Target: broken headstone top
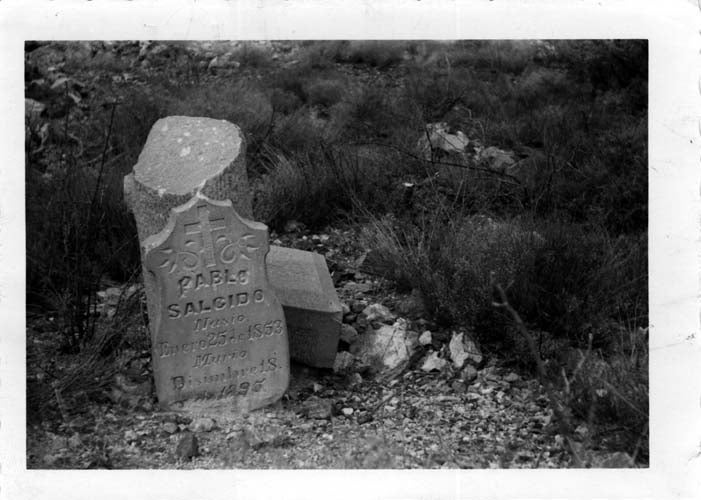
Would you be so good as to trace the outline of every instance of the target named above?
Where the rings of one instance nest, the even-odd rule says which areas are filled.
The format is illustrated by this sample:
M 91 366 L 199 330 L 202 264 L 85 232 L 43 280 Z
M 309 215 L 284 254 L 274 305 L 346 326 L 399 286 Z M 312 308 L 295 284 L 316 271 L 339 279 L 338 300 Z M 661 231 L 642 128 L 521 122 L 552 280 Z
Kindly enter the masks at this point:
M 226 121 L 207 118 L 173 116 L 158 120 L 151 129 L 146 143 L 132 172 L 124 177 L 124 192 L 126 204 L 135 216 L 139 239 L 142 244 L 149 237 L 160 232 L 167 224 L 171 209 L 185 204 L 197 193 L 214 200 L 230 200 L 237 213 L 246 218 L 252 218 L 251 192 L 245 165 L 245 141 L 238 127 Z
M 205 413 L 254 409 L 276 401 L 286 390 L 289 380 L 289 356 L 287 330 L 281 305 L 268 281 L 264 260 L 269 249 L 267 227 L 263 224 L 242 219 L 235 211 L 230 201 L 215 201 L 197 194 L 187 203 L 172 210 L 166 229 L 144 241 L 145 270 L 153 277 L 154 286 L 146 291 L 149 296 L 154 375 L 159 403 L 167 409 L 180 409 Z
M 242 144 L 242 136 L 238 127 L 228 121 L 197 117 L 173 116 L 158 120 L 152 128 L 134 170 L 135 180 L 143 185 L 162 193 L 180 195 L 192 192 L 211 178 L 219 175 L 241 154 Z

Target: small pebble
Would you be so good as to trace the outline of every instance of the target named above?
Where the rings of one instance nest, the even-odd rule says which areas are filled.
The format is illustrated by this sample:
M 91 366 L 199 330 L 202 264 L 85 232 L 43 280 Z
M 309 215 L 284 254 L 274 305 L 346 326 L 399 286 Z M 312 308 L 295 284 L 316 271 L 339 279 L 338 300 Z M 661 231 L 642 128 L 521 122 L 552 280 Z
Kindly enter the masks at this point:
M 424 346 L 429 345 L 432 343 L 432 335 L 430 331 L 426 330 L 420 335 L 419 339 L 419 343 Z
M 215 424 L 214 420 L 210 418 L 206 417 L 196 418 L 190 425 L 189 428 L 192 432 L 210 432 L 214 428 Z
M 452 382 L 451 387 L 455 393 L 460 394 L 464 393 L 467 389 L 467 388 L 466 384 L 462 381 L 458 380 L 456 380 Z
M 163 426 L 163 430 L 169 434 L 173 434 L 177 432 L 178 430 L 178 425 L 173 422 L 166 422 Z

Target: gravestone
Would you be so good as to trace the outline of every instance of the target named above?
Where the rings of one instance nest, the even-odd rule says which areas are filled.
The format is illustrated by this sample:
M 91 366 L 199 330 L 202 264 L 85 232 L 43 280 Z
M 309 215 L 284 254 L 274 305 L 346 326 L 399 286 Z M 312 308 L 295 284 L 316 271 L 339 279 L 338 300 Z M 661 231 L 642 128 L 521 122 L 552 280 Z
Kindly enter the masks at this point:
M 245 167 L 245 141 L 238 127 L 226 121 L 203 118 L 173 116 L 158 120 L 153 126 L 133 172 L 124 178 L 125 201 L 135 217 L 143 257 L 143 243 L 149 236 L 159 233 L 166 226 L 172 209 L 188 202 L 195 194 L 200 193 L 213 200 L 229 200 L 238 214 L 251 219 L 251 194 Z M 297 269 L 315 259 L 319 263 L 312 268 L 312 279 L 302 280 L 308 288 L 300 289 L 300 285 L 286 278 L 289 274 L 275 272 L 270 275 L 271 283 L 282 303 L 284 312 L 295 326 L 294 331 L 290 331 L 290 347 L 295 359 L 316 367 L 331 367 L 336 353 L 341 325 L 335 321 L 318 321 L 319 315 L 325 312 L 335 316 L 334 306 L 326 306 L 327 300 L 334 304 L 339 303 L 334 287 L 328 285 L 331 280 L 322 256 L 310 257 L 312 253 L 299 251 L 287 253 L 272 245 L 267 261 L 271 269 L 280 269 L 282 265 Z M 144 271 L 144 282 L 149 310 L 152 306 L 150 297 L 155 297 L 153 278 Z M 318 292 L 322 288 L 329 297 L 324 297 Z M 299 340 L 305 347 L 296 347 Z
M 284 307 L 290 342 L 290 355 L 295 360 L 316 367 L 332 368 L 335 360 L 342 324 L 342 307 L 334 288 L 324 257 L 318 254 L 294 249 L 272 246 L 267 258 L 269 276 L 277 295 Z
M 215 201 L 197 193 L 189 202 L 172 210 L 167 226 L 159 233 L 143 241 L 144 267 L 154 283 L 148 298 L 152 343 L 153 371 L 160 405 L 167 409 L 184 409 L 195 411 L 251 410 L 272 403 L 281 397 L 289 384 L 289 358 L 287 332 L 282 307 L 268 281 L 265 260 L 269 248 L 267 226 L 241 218 L 234 210 L 230 201 Z

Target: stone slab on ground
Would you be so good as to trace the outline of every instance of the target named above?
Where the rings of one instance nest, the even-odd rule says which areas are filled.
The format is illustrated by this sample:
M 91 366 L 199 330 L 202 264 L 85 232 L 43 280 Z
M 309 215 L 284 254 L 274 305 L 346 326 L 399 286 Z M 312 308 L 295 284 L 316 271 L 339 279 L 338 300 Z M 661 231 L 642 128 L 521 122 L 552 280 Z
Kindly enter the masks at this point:
M 173 209 L 166 229 L 143 241 L 144 265 L 154 284 L 147 302 L 153 306 L 149 311 L 152 346 L 153 369 L 159 403 L 165 409 L 205 414 L 216 412 L 253 410 L 274 402 L 283 395 L 289 385 L 289 357 L 287 333 L 282 307 L 267 278 L 265 258 L 269 249 L 267 226 L 241 218 L 234 210 L 230 201 L 214 201 L 197 194 L 188 203 Z
M 267 259 L 267 265 L 270 281 L 284 309 L 290 340 L 290 354 L 292 359 L 314 367 L 327 368 L 333 367 L 341 331 L 342 319 L 342 306 L 334 288 L 324 257 L 316 253 L 275 246 L 271 246 Z

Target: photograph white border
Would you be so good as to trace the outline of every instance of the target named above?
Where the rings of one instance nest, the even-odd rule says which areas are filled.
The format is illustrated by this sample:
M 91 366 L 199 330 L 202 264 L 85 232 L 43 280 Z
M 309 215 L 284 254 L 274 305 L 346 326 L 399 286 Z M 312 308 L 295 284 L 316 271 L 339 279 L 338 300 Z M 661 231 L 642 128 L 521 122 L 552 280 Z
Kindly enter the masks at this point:
M 0 88 L 2 92 L 0 186 L 0 346 L 0 499 L 143 499 L 255 498 L 302 499 L 314 498 L 393 499 L 466 498 L 701 498 L 701 334 L 699 330 L 699 199 L 701 42 L 701 10 L 698 3 L 684 0 L 516 1 L 375 0 L 356 2 L 337 0 L 260 0 L 52 1 L 6 0 L 0 3 Z M 47 471 L 26 469 L 25 343 L 24 116 L 23 94 L 24 40 L 244 39 L 541 39 L 641 38 L 649 40 L 649 110 L 650 468 L 626 470 L 561 470 L 243 471 Z

